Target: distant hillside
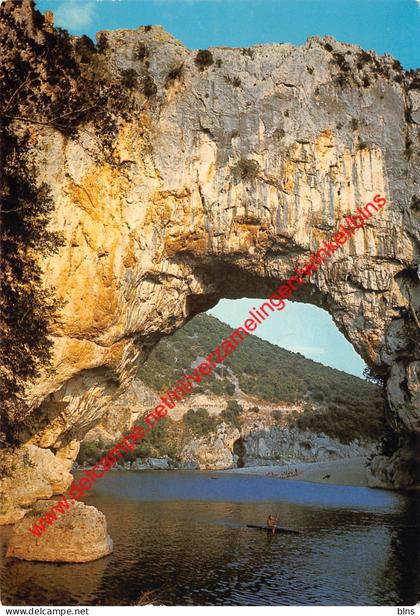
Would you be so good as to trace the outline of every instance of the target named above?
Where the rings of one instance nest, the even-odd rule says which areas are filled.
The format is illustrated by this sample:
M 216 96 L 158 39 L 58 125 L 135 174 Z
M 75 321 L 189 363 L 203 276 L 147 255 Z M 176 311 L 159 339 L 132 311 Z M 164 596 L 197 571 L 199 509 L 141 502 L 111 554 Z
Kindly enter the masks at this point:
M 293 420 L 298 428 L 326 434 L 343 442 L 349 442 L 356 438 L 378 440 L 384 435 L 383 405 L 380 388 L 372 383 L 305 358 L 301 354 L 291 352 L 251 335 L 244 340 L 219 368 L 194 387 L 194 392 L 228 396 L 239 400 L 241 392 L 274 403 L 303 404 L 305 411 Z M 224 340 L 229 337 L 234 330 L 214 317 L 207 315 L 199 315 L 175 334 L 161 341 L 138 372 L 138 377 L 148 386 L 157 391 L 176 385 L 176 381 L 195 364 L 198 357 L 206 357 Z

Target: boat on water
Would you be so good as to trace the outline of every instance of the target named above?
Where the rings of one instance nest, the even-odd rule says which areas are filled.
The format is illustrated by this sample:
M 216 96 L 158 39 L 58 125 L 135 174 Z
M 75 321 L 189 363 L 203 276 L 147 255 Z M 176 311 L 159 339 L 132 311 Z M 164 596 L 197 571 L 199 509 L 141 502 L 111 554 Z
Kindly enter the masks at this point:
M 292 529 L 275 526 L 274 529 L 275 529 L 275 533 L 296 534 L 300 534 L 299 531 L 294 530 Z M 267 532 L 272 533 L 272 528 L 266 527 L 268 526 L 257 525 L 247 524 L 247 528 L 249 528 L 266 531 Z

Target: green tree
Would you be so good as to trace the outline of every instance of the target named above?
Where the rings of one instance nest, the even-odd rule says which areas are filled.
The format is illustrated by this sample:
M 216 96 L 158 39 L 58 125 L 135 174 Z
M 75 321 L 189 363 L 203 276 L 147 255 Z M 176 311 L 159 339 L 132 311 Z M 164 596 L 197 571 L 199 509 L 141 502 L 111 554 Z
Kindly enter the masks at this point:
M 196 435 L 203 436 L 215 430 L 217 425 L 217 421 L 215 417 L 209 415 L 208 411 L 203 408 L 198 408 L 197 410 L 189 409 L 185 415 L 183 419 L 186 426 L 188 428 Z
M 227 407 L 220 414 L 220 418 L 224 421 L 239 429 L 241 428 L 240 417 L 242 412 L 242 408 L 239 403 L 235 400 L 229 400 L 227 403 Z
M 13 135 L 7 122 L 3 129 L 0 148 L 3 156 L 2 180 L 0 188 L 2 228 L 0 320 L 2 335 L 2 365 L 0 371 L 0 382 L 3 416 L 0 440 L 16 445 L 19 441 L 19 433 L 29 413 L 29 409 L 23 397 L 26 384 L 40 374 L 40 370 L 50 362 L 52 344 L 49 335 L 52 324 L 56 321 L 58 305 L 52 288 L 44 287 L 41 264 L 43 258 L 57 251 L 62 242 L 60 235 L 48 228 L 54 206 L 49 189 L 45 184 L 38 184 L 34 171 L 28 162 L 27 147 L 28 134 L 19 138 Z

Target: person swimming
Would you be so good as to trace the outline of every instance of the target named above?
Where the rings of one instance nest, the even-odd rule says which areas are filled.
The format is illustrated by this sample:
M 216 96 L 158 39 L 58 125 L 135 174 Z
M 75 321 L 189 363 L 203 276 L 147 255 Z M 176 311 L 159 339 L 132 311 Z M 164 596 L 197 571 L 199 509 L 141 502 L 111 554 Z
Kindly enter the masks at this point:
M 271 530 L 272 534 L 275 534 L 276 530 L 276 518 L 275 518 L 271 515 L 269 515 L 266 522 L 267 526 L 267 530 Z

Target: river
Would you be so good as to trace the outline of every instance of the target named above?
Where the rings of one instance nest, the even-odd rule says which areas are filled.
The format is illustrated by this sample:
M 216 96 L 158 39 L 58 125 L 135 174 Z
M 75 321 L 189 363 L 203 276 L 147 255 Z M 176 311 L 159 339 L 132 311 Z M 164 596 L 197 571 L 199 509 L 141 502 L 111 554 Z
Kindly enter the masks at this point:
M 1 556 L 2 602 L 7 605 L 134 605 L 144 593 L 162 605 L 412 605 L 420 600 L 420 495 L 408 495 L 357 487 L 334 486 L 227 473 L 188 471 L 113 471 L 98 482 L 84 502 L 97 506 L 107 517 L 109 530 L 114 542 L 114 554 L 91 563 L 77 564 L 28 562 L 4 558 L 7 540 L 12 527 L 0 527 Z M 268 513 L 279 515 L 280 525 L 300 530 L 300 535 L 269 535 L 265 532 L 246 528 L 246 524 L 263 524 Z

